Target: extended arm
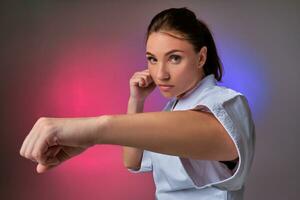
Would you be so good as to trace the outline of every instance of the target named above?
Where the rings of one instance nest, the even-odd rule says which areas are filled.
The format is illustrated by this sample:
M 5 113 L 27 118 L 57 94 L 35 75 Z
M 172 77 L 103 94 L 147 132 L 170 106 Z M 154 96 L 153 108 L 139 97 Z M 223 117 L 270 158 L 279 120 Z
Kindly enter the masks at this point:
M 95 141 L 99 144 L 114 144 L 135 147 L 161 153 L 196 159 L 211 160 L 221 160 L 223 161 L 235 159 L 238 155 L 234 144 L 230 137 L 226 132 L 226 131 L 216 118 L 212 114 L 199 111 L 187 110 L 185 111 L 159 112 L 140 113 L 121 115 L 102 116 L 102 122 L 100 128 L 100 130 L 95 133 Z
M 96 144 L 115 144 L 135 148 L 134 156 L 137 158 L 142 155 L 141 149 L 183 157 L 195 159 L 224 161 L 233 160 L 238 157 L 235 145 L 226 131 L 216 118 L 212 114 L 200 111 L 188 110 L 184 111 L 135 113 L 124 115 L 104 115 L 99 117 L 79 118 L 41 118 L 37 121 L 32 129 L 25 139 L 20 150 L 20 155 L 39 163 L 36 170 L 40 173 L 44 172 L 68 159 L 77 155 L 89 147 Z M 139 159 L 133 159 L 135 160 L 133 165 L 138 166 L 136 161 L 140 161 Z

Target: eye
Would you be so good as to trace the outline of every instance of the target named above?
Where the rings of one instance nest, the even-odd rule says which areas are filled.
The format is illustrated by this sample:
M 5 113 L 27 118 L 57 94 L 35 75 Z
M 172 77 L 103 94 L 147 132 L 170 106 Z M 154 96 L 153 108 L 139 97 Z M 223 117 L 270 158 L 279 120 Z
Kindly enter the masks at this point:
M 155 64 L 157 61 L 154 57 L 148 56 L 147 59 L 151 64 Z
M 180 57 L 182 56 L 176 55 L 171 55 L 169 58 L 171 59 L 172 63 L 177 64 L 179 64 L 182 58 Z

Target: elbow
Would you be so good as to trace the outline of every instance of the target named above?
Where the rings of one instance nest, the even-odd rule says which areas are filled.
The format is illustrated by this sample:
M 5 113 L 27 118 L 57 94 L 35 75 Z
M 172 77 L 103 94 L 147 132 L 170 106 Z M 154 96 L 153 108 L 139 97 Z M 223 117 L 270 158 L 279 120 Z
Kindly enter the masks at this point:
M 236 160 L 239 156 L 237 150 L 233 150 L 235 151 L 231 153 L 228 157 L 229 158 L 225 160 L 230 161 Z
M 239 156 L 238 151 L 234 143 L 233 142 L 232 140 L 230 144 L 231 145 L 227 145 L 227 150 L 225 151 L 226 153 L 227 154 L 223 155 L 223 159 L 224 157 L 223 161 L 231 161 L 236 160 Z
M 126 168 L 131 170 L 138 171 L 140 168 L 140 166 L 125 166 Z
M 142 155 L 143 155 L 141 150 L 140 149 L 136 149 L 131 147 L 128 147 L 124 146 L 123 149 L 123 163 L 124 167 L 128 168 L 129 169 L 137 170 L 139 169 L 141 165 Z
M 238 149 L 234 141 L 228 133 L 223 126 L 219 126 L 221 127 L 221 130 L 218 135 L 219 141 L 219 142 L 222 142 L 218 144 L 223 147 L 220 149 L 222 152 L 222 157 L 224 161 L 231 161 L 237 159 L 239 156 Z M 222 135 L 221 137 L 219 136 Z
M 140 165 L 137 165 L 127 162 L 124 160 L 123 164 L 125 168 L 126 167 L 128 169 L 135 170 L 139 170 L 140 169 Z

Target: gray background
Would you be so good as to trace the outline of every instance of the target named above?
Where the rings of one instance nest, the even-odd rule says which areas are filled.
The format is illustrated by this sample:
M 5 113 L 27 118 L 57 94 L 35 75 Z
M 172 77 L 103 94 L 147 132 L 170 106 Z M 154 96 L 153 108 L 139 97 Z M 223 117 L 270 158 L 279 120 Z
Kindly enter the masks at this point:
M 298 128 L 300 116 L 299 101 L 300 69 L 298 61 L 300 56 L 299 1 L 153 1 L 22 1 L 18 2 L 6 1 L 0 1 L 0 56 L 1 122 L 1 158 L 0 191 L 1 199 L 80 199 L 85 196 L 89 199 L 152 199 L 154 188 L 149 175 L 123 175 L 128 172 L 123 171 L 122 178 L 118 184 L 110 184 L 110 179 L 117 180 L 120 172 L 112 171 L 107 172 L 112 176 L 102 176 L 105 184 L 90 182 L 83 180 L 79 184 L 78 175 L 74 177 L 74 184 L 81 188 L 80 192 L 69 185 L 65 185 L 63 189 L 57 187 L 55 171 L 43 177 L 37 177 L 33 171 L 33 167 L 19 157 L 18 151 L 22 141 L 38 115 L 45 112 L 38 113 L 31 108 L 32 95 L 44 95 L 34 92 L 43 84 L 47 74 L 52 72 L 52 62 L 62 42 L 70 37 L 76 37 L 81 34 L 87 34 L 112 41 L 117 38 L 122 38 L 123 46 L 132 44 L 125 39 L 132 41 L 136 40 L 131 47 L 136 54 L 128 54 L 128 60 L 143 56 L 143 36 L 150 19 L 157 13 L 165 8 L 186 6 L 194 11 L 198 17 L 207 22 L 213 30 L 220 52 L 226 54 L 235 53 L 229 51 L 231 43 L 236 44 L 242 43 L 241 49 L 249 49 L 247 59 L 259 60 L 257 66 L 253 66 L 256 74 L 262 78 L 261 85 L 257 84 L 253 90 L 264 97 L 257 96 L 255 103 L 251 100 L 256 126 L 256 153 L 250 176 L 247 181 L 245 199 L 273 200 L 292 199 L 298 199 L 299 189 L 299 177 L 300 159 L 298 154 L 300 134 Z M 155 110 L 165 102 L 157 95 L 151 96 L 156 104 L 148 104 L 147 110 Z M 123 112 L 127 102 L 123 100 L 121 106 L 113 109 L 115 113 Z M 128 75 L 122 74 L 121 78 L 127 85 Z M 141 64 L 141 58 L 139 62 L 130 61 L 126 64 Z M 245 65 L 245 70 L 252 70 L 250 65 Z M 38 106 L 45 107 L 49 106 L 49 102 Z M 116 163 L 121 166 L 120 156 Z M 114 153 L 120 154 L 119 147 Z M 112 73 L 114 69 L 104 69 Z M 106 190 L 99 186 L 107 185 Z M 111 50 L 117 50 L 116 44 Z M 78 30 L 71 35 L 71 30 Z M 230 66 L 226 73 L 230 74 Z M 56 115 L 57 111 L 50 114 Z

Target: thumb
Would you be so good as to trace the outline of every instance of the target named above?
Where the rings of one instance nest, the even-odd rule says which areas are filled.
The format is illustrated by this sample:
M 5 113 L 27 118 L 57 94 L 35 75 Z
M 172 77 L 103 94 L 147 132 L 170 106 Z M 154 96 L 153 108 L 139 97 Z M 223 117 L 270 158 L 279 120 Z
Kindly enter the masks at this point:
M 57 165 L 46 165 L 39 163 L 36 168 L 37 173 L 39 173 L 40 174 L 45 172 L 56 166 Z

